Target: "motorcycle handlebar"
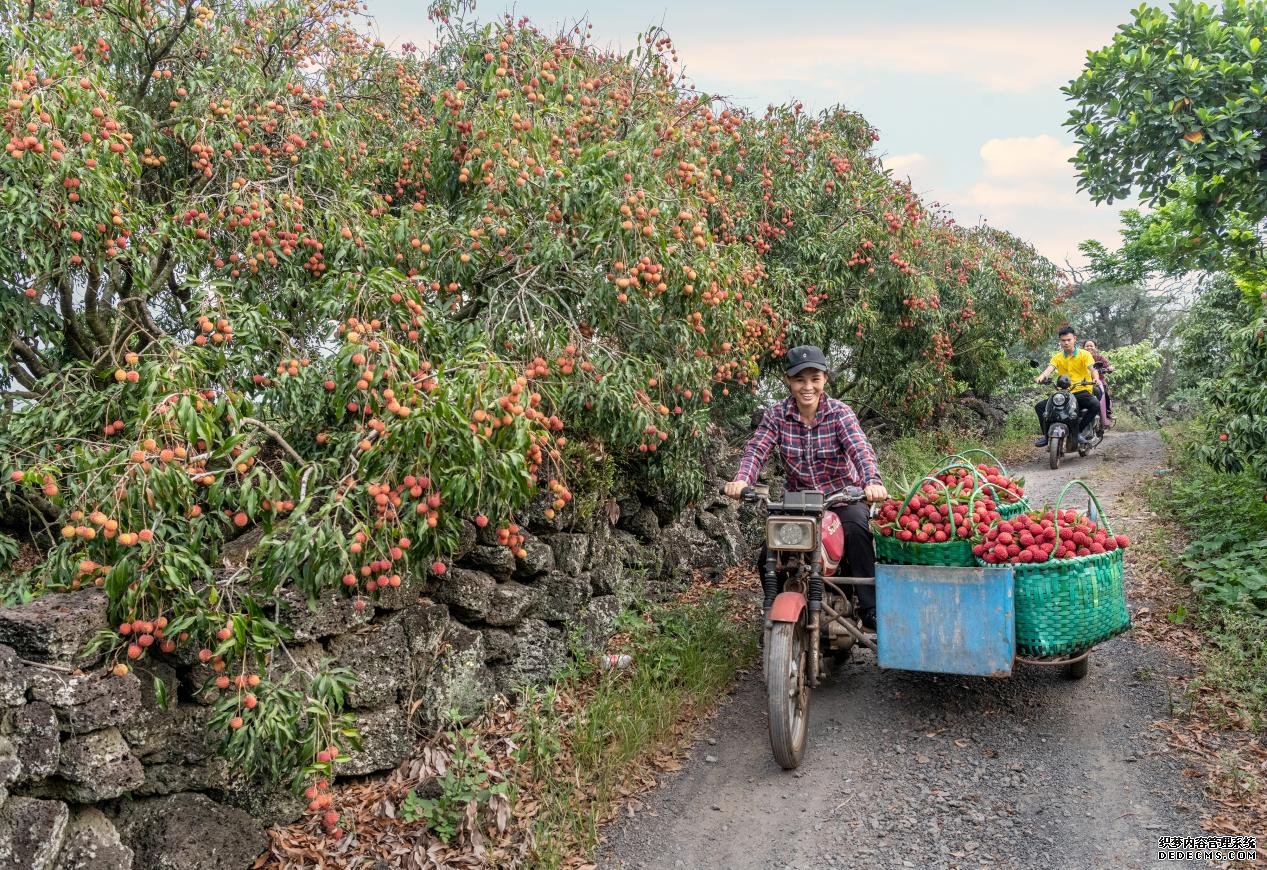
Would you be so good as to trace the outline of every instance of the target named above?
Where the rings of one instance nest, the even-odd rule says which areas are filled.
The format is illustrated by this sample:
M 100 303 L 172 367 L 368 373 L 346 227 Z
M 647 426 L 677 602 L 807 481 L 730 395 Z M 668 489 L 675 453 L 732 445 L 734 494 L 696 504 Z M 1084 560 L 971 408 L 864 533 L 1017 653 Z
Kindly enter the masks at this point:
M 756 489 L 752 487 L 745 487 L 740 494 L 740 500 L 747 502 L 754 502 L 759 499 L 759 495 Z M 729 497 L 724 486 L 719 488 L 718 495 Z
M 825 506 L 830 507 L 837 504 L 846 503 L 853 504 L 864 500 L 866 491 L 852 487 L 848 487 L 828 497 L 825 501 Z
M 824 501 L 824 507 L 829 508 L 841 503 L 853 504 L 865 500 L 865 491 L 854 487 L 848 487 L 827 497 Z M 740 494 L 740 499 L 747 503 L 755 503 L 759 501 L 769 502 L 769 497 L 761 495 L 754 487 L 745 487 Z M 720 495 L 726 496 L 725 488 L 721 487 L 718 491 Z

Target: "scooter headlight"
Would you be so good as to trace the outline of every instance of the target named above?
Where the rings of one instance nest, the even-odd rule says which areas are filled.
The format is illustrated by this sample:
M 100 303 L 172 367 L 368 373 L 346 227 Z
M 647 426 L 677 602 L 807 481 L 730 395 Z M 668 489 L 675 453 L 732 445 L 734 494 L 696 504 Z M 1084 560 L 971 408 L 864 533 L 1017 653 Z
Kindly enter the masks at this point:
M 770 518 L 767 523 L 767 540 L 769 548 L 777 550 L 810 551 L 815 545 L 814 520 L 806 518 Z
M 1068 395 L 1064 393 L 1058 393 L 1053 395 L 1051 401 L 1056 407 L 1064 406 L 1068 400 Z

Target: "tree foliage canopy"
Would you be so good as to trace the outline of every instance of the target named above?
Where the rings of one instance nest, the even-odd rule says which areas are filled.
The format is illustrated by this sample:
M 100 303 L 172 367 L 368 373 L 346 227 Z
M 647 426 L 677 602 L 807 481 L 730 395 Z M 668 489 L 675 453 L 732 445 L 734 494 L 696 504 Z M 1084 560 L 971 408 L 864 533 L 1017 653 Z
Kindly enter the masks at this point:
M 1267 163 L 1267 62 L 1262 39 L 1267 30 L 1267 5 L 1259 0 L 1234 0 L 1217 7 L 1181 0 L 1169 12 L 1149 6 L 1140 6 L 1107 47 L 1090 52 L 1084 70 L 1064 91 L 1076 102 L 1066 123 L 1081 145 L 1075 160 L 1082 186 L 1099 202 L 1122 198 L 1134 188 L 1159 207 L 1147 216 L 1128 215 L 1123 249 L 1115 258 L 1140 270 L 1177 276 L 1195 270 L 1223 275 L 1205 286 L 1223 291 L 1232 283 L 1241 290 L 1243 319 L 1229 329 L 1227 348 L 1217 355 L 1227 363 L 1207 386 L 1209 439 L 1198 450 L 1206 461 L 1226 469 L 1250 467 L 1267 480 L 1267 269 L 1262 242 L 1263 221 L 1267 218 L 1267 188 L 1262 170 Z
M 1267 31 L 1267 5 L 1251 0 L 1237 0 L 1213 6 L 1188 0 L 1178 0 L 1170 12 L 1144 4 L 1132 12 L 1132 21 L 1121 26 L 1109 45 L 1089 53 L 1083 72 L 1063 90 L 1076 103 L 1066 123 L 1081 147 L 1074 159 L 1082 186 L 1099 202 L 1126 198 L 1134 188 L 1149 203 L 1166 202 L 1181 193 L 1193 206 L 1190 224 L 1227 237 L 1228 243 L 1256 242 L 1251 226 L 1267 209 L 1267 190 L 1262 181 L 1264 132 L 1267 128 L 1267 55 L 1262 40 Z

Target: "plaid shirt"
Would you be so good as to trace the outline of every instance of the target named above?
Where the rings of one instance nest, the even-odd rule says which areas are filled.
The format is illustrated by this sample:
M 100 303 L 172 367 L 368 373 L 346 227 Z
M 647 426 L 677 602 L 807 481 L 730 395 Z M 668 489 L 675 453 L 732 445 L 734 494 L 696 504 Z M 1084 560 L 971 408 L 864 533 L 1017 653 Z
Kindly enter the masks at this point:
M 792 492 L 816 490 L 826 494 L 837 492 L 847 486 L 863 487 L 881 482 L 877 459 L 852 409 L 841 401 L 823 395 L 820 401 L 813 424 L 807 426 L 801 418 L 794 399 L 790 397 L 769 407 L 756 431 L 746 446 L 736 477 L 750 484 L 756 483 L 761 467 L 776 444 L 787 471 L 785 489 Z

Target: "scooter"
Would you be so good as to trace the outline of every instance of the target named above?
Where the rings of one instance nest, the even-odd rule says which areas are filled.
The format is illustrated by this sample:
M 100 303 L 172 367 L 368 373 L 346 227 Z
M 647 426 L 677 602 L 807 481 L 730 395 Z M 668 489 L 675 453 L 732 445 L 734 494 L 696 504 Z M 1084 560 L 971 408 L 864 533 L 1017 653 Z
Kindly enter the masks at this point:
M 1060 375 L 1055 382 L 1056 389 L 1048 399 L 1044 417 L 1047 423 L 1046 435 L 1048 439 L 1049 467 L 1053 470 L 1058 469 L 1064 454 L 1076 451 L 1080 457 L 1084 457 L 1103 441 L 1105 435 L 1102 390 L 1099 396 L 1101 411 L 1087 428 L 1088 441 L 1079 440 L 1078 425 L 1081 413 L 1073 388 L 1079 386 L 1098 386 L 1091 381 L 1072 382 L 1068 375 Z

